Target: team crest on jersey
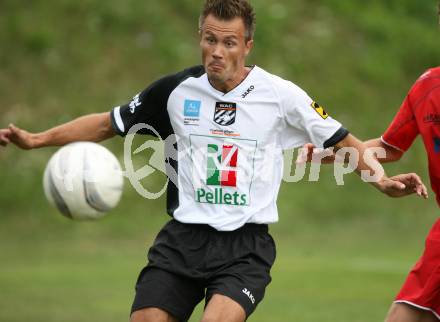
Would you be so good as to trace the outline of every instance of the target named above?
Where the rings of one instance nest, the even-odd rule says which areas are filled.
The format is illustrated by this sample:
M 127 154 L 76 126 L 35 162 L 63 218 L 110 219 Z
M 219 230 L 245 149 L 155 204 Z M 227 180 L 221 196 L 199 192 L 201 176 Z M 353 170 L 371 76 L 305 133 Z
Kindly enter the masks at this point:
M 322 106 L 321 106 L 317 103 L 312 101 L 311 106 L 324 120 L 328 118 L 329 115 L 327 113 Z
M 214 121 L 218 124 L 222 126 L 226 126 L 231 125 L 235 123 L 236 115 L 237 108 L 236 103 L 224 102 L 217 102 L 215 108 L 214 117 Z

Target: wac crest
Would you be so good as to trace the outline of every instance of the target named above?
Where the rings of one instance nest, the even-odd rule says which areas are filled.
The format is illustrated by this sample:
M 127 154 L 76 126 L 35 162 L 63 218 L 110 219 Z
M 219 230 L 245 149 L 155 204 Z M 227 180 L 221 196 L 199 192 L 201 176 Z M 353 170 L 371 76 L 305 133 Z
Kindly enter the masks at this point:
M 226 126 L 231 125 L 235 123 L 236 113 L 237 108 L 235 103 L 221 102 L 217 102 L 215 107 L 214 118 L 214 122 L 222 126 Z

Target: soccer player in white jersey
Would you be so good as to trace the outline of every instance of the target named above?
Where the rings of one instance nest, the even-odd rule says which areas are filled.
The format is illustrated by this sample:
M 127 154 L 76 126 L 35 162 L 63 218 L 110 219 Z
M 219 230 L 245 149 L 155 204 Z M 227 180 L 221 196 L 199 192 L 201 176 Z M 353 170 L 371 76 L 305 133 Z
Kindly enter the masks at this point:
M 63 145 L 76 141 L 101 141 L 117 135 L 125 136 L 134 125 L 141 123 L 150 126 L 140 132 L 144 134 L 158 134 L 166 143 L 166 151 L 177 150 L 177 157 L 168 157 L 168 174 L 177 173 L 177 177 L 169 183 L 167 194 L 167 211 L 172 218 L 159 233 L 148 254 L 148 264 L 141 272 L 136 284 L 136 293 L 131 312 L 131 322 L 187 321 L 196 305 L 205 298 L 206 305 L 201 321 L 244 322 L 263 298 L 267 286 L 271 280 L 270 271 L 275 259 L 275 244 L 268 231 L 268 224 L 278 221 L 276 201 L 282 173 L 282 149 L 299 147 L 308 142 L 320 147 L 353 147 L 363 154 L 365 146 L 332 118 L 302 90 L 292 83 L 271 74 L 256 66 L 246 66 L 245 61 L 253 46 L 253 35 L 255 28 L 255 14 L 247 0 L 206 0 L 200 19 L 200 43 L 203 64 L 160 79 L 132 99 L 129 103 L 115 108 L 109 113 L 88 115 L 40 133 L 31 133 L 12 125 L 0 131 L 0 144 L 5 146 L 10 142 L 24 149 Z M 420 194 L 426 193 L 426 189 L 414 173 L 388 178 L 385 174 L 372 184 L 383 193 L 395 197 L 411 194 L 416 190 Z M 361 159 L 356 170 L 374 170 Z M 382 170 L 380 164 L 375 162 L 376 170 Z

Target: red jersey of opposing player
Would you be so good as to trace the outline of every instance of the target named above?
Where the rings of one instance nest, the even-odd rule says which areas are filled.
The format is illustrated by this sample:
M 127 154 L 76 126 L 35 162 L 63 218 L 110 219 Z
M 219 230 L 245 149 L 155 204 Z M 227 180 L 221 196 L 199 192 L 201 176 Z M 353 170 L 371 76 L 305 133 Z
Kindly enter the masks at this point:
M 381 139 L 384 143 L 404 152 L 409 148 L 418 134 L 422 136 L 429 161 L 429 171 L 432 188 L 436 195 L 437 202 L 440 206 L 440 66 L 429 70 L 419 78 L 410 91 L 393 121 Z M 395 301 L 397 303 L 405 303 L 421 309 L 430 311 L 440 320 L 440 219 L 438 219 L 431 229 L 427 237 L 424 251 L 422 256 L 410 272 Z
M 409 148 L 419 133 L 423 139 L 429 161 L 429 171 L 432 189 L 435 192 L 438 204 L 440 205 L 440 66 L 429 70 L 419 78 L 410 91 L 393 121 L 381 139 L 384 143 L 404 152 Z

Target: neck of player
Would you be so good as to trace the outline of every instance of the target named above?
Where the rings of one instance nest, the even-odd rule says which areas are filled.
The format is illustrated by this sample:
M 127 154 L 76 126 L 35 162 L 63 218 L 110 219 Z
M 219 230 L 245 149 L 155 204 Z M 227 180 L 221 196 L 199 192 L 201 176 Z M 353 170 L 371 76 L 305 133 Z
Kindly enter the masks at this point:
M 243 67 L 234 74 L 233 77 L 225 81 L 223 81 L 216 79 L 209 79 L 210 82 L 213 87 L 219 91 L 225 93 L 227 93 L 235 88 L 247 77 L 251 70 L 251 69 L 252 68 L 243 66 Z

